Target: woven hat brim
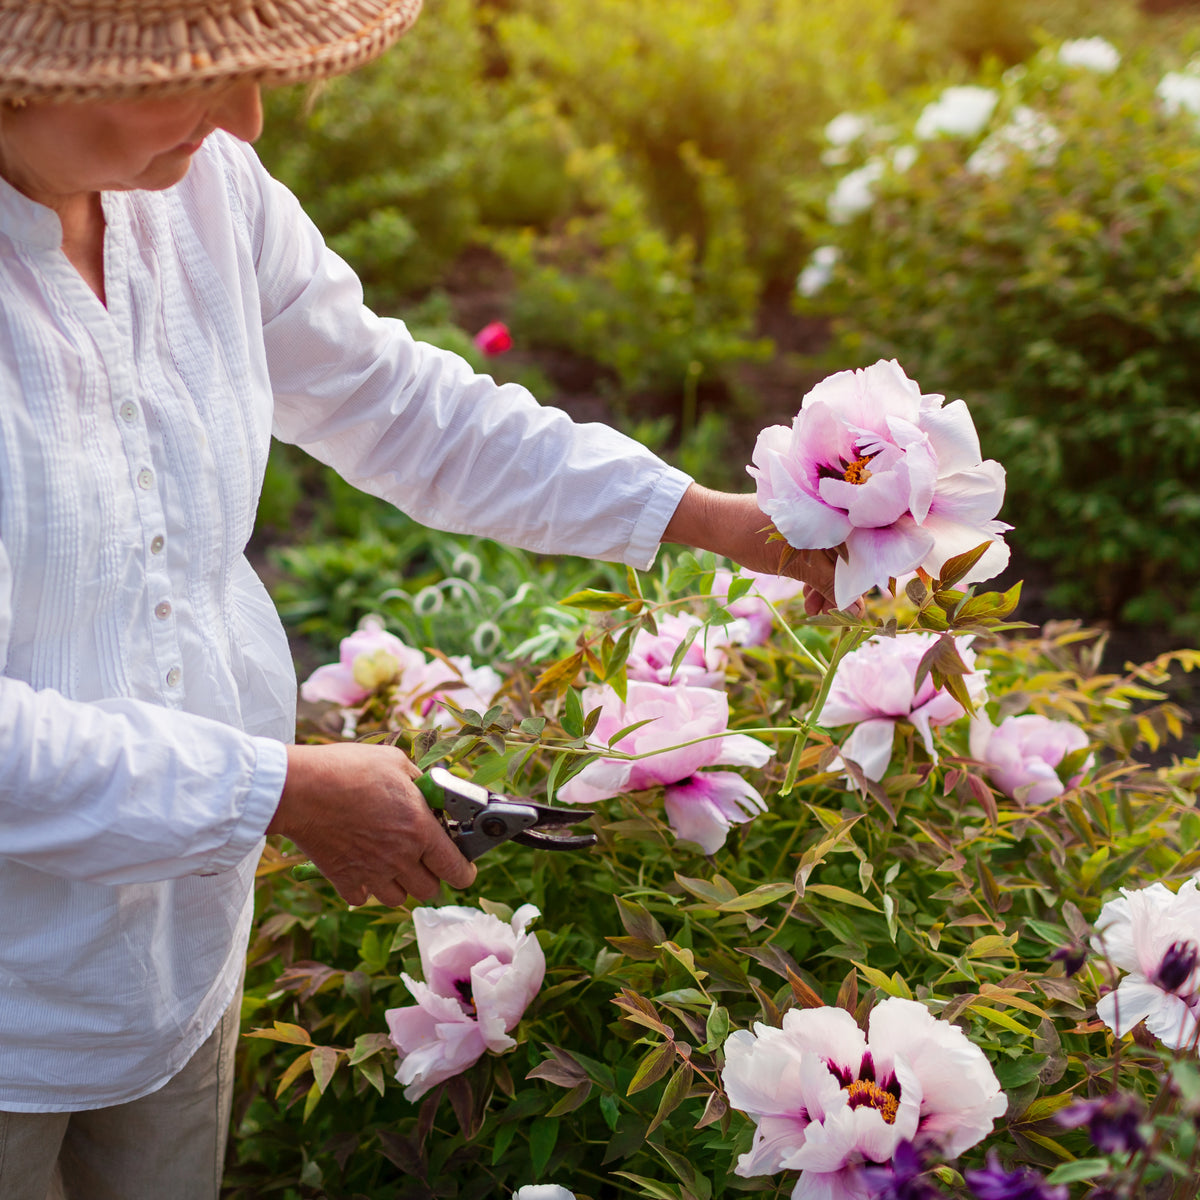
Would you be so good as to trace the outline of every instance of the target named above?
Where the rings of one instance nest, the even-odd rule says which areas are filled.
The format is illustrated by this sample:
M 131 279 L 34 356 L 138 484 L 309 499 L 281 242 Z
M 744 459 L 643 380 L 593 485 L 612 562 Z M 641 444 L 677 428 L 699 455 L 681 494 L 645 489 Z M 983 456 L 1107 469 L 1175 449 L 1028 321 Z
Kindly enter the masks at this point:
M 421 0 L 228 0 L 224 4 L 191 0 L 159 0 L 133 21 L 116 19 L 140 10 L 126 0 L 100 0 L 95 4 L 45 3 L 38 0 L 0 0 L 0 101 L 76 102 L 133 99 L 216 87 L 234 78 L 252 78 L 268 86 L 318 80 L 348 72 L 379 56 L 412 26 L 420 12 Z

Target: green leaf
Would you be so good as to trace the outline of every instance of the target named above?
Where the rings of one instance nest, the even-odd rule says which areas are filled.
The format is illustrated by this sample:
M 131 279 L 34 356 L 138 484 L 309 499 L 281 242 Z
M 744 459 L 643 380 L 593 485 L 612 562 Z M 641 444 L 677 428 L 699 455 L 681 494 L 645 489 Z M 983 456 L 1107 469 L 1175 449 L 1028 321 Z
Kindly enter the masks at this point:
M 321 1093 L 325 1091 L 338 1066 L 341 1056 L 337 1049 L 327 1046 L 318 1046 L 313 1049 L 311 1056 L 311 1066 L 318 1089 Z
M 548 1118 L 557 1118 L 573 1111 L 587 1101 L 593 1086 L 590 1080 L 578 1084 L 569 1090 L 547 1113 Z
M 789 882 L 777 882 L 761 885 L 749 892 L 723 902 L 717 906 L 720 912 L 747 912 L 776 902 L 795 893 L 794 885 Z
M 676 1047 L 674 1041 L 666 1041 L 652 1048 L 641 1060 L 628 1087 L 626 1095 L 631 1096 L 659 1081 L 669 1072 L 676 1058 Z
M 584 718 L 579 691 L 574 688 L 569 688 L 564 695 L 565 709 L 561 719 L 562 727 L 569 737 L 577 739 L 584 737 Z
M 539 1177 L 544 1173 L 555 1148 L 559 1134 L 560 1120 L 555 1117 L 544 1117 L 533 1120 L 529 1133 L 531 1164 L 534 1176 Z
M 968 574 L 993 544 L 990 540 L 966 552 L 952 557 L 943 564 L 937 584 L 938 591 L 951 588 Z
M 564 606 L 580 608 L 591 611 L 613 611 L 629 606 L 635 612 L 642 604 L 641 599 L 620 593 L 590 589 L 584 589 L 561 599 L 559 603 Z
M 493 1166 L 497 1166 L 504 1158 L 517 1132 L 518 1126 L 514 1121 L 500 1125 L 493 1135 L 493 1141 L 491 1162 Z
M 1111 1168 L 1110 1162 L 1103 1158 L 1086 1158 L 1059 1164 L 1047 1177 L 1047 1182 L 1054 1184 L 1065 1184 L 1098 1178 L 1108 1173 Z
M 809 884 L 806 890 L 806 899 L 809 894 L 815 894 L 840 903 L 868 910 L 876 913 L 880 912 L 879 908 L 867 898 L 859 894 L 835 885 Z
M 647 1134 L 653 1132 L 685 1099 L 691 1083 L 693 1069 L 689 1063 L 684 1062 L 669 1079 L 652 1120 L 647 1130 Z

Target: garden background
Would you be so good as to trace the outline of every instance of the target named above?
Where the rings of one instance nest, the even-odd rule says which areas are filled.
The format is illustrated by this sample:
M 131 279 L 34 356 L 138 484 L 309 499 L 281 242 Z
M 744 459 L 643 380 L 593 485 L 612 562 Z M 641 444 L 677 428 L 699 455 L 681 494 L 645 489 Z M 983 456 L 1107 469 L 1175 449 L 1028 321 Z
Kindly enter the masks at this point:
M 796 1176 L 744 1179 L 732 1174 L 751 1127 L 714 1090 L 723 1033 L 820 1000 L 866 1016 L 883 995 L 917 996 L 984 1046 L 1011 1101 L 993 1144 L 1080 1196 L 1125 1177 L 1123 1195 L 1193 1196 L 1194 1172 L 1194 1055 L 1168 1056 L 1177 1088 L 1163 1100 L 1161 1048 L 1116 1049 L 1094 1018 L 1104 968 L 1072 980 L 1051 953 L 1082 943 L 1114 889 L 1194 874 L 1195 658 L 1200 612 L 1200 7 L 1072 0 L 502 0 L 429 0 L 414 32 L 376 65 L 322 88 L 273 94 L 260 154 L 359 273 L 372 307 L 579 418 L 614 422 L 711 486 L 750 490 L 746 469 L 760 428 L 790 423 L 806 391 L 829 372 L 895 357 L 924 390 L 966 399 L 986 455 L 1005 465 L 1013 564 L 989 589 L 1026 583 L 1018 607 L 961 611 L 962 597 L 880 599 L 870 619 L 973 637 L 986 659 L 994 717 L 1030 710 L 1079 724 L 1096 755 L 1091 780 L 1051 812 L 1003 806 L 972 764 L 964 729 L 940 731 L 936 763 L 908 733 L 883 784 L 855 792 L 831 768 L 831 738 L 811 717 L 823 684 L 805 656 L 829 663 L 860 631 L 790 615 L 793 632 L 733 655 L 726 669 L 732 728 L 753 728 L 778 753 L 755 781 L 772 808 L 712 857 L 679 849 L 648 791 L 618 801 L 586 866 L 511 846 L 482 860 L 478 893 L 501 914 L 534 902 L 551 971 L 517 1048 L 416 1104 L 402 1099 L 382 1012 L 409 1001 L 399 973 L 420 974 L 408 912 L 346 911 L 326 885 L 292 881 L 285 847 L 267 851 L 243 1026 L 293 1031 L 246 1042 L 228 1185 L 230 1196 L 506 1196 L 520 1185 L 552 1179 L 588 1196 L 788 1194 Z M 647 612 L 715 615 L 710 564 L 675 555 L 641 581 L 578 559 L 549 560 L 421 529 L 282 445 L 274 448 L 252 551 L 290 628 L 302 679 L 371 613 L 410 645 L 493 665 L 506 681 L 496 705 L 437 743 L 388 711 L 386 680 L 359 716 L 358 730 L 388 729 L 501 789 L 544 797 L 580 765 L 590 729 L 574 683 L 614 680 Z M 1121 1087 L 1143 1098 L 1149 1166 L 1134 1167 L 1053 1124 L 1053 1112 L 1122 1072 Z M 1097 37 L 1119 52 L 1118 64 L 1070 62 L 1061 43 Z M 996 97 L 980 124 L 954 111 L 952 88 L 986 89 Z M 487 355 L 472 336 L 495 320 L 511 330 L 512 349 Z M 301 737 L 342 736 L 328 710 L 304 708 Z M 945 1165 L 945 1194 L 975 1194 Z M 611 598 L 562 605 L 588 588 Z M 1012 619 L 1036 627 L 981 635 Z

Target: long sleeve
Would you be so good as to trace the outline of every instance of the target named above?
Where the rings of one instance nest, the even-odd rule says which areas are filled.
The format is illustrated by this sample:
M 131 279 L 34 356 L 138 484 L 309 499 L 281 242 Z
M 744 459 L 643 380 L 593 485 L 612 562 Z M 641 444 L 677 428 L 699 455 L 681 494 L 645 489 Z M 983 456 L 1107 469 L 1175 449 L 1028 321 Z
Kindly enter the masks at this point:
M 329 464 L 353 484 L 392 503 L 425 524 L 452 532 L 480 534 L 537 552 L 567 553 L 648 568 L 656 555 L 661 535 L 691 479 L 606 424 L 577 424 L 561 410 L 540 405 L 524 388 L 475 374 L 460 357 L 413 340 L 401 321 L 377 317 L 364 307 L 358 278 L 325 244 L 292 195 L 268 177 L 246 147 L 242 150 L 262 204 L 254 220 L 266 348 L 275 400 L 275 433 Z

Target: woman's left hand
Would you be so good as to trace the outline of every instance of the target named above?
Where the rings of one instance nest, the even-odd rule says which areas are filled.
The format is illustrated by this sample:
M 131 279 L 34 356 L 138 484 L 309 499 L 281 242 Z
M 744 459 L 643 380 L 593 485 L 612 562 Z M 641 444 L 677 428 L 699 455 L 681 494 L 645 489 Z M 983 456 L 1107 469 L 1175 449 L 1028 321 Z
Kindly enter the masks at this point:
M 805 607 L 810 616 L 831 611 L 837 607 L 834 601 L 834 572 L 837 556 L 834 549 L 795 549 L 777 537 L 771 538 L 772 524 L 758 507 L 754 495 L 717 492 L 693 483 L 684 494 L 663 536 L 663 542 L 680 543 L 719 554 L 754 572 L 785 575 L 805 582 Z M 849 611 L 859 614 L 863 606 L 857 600 Z

